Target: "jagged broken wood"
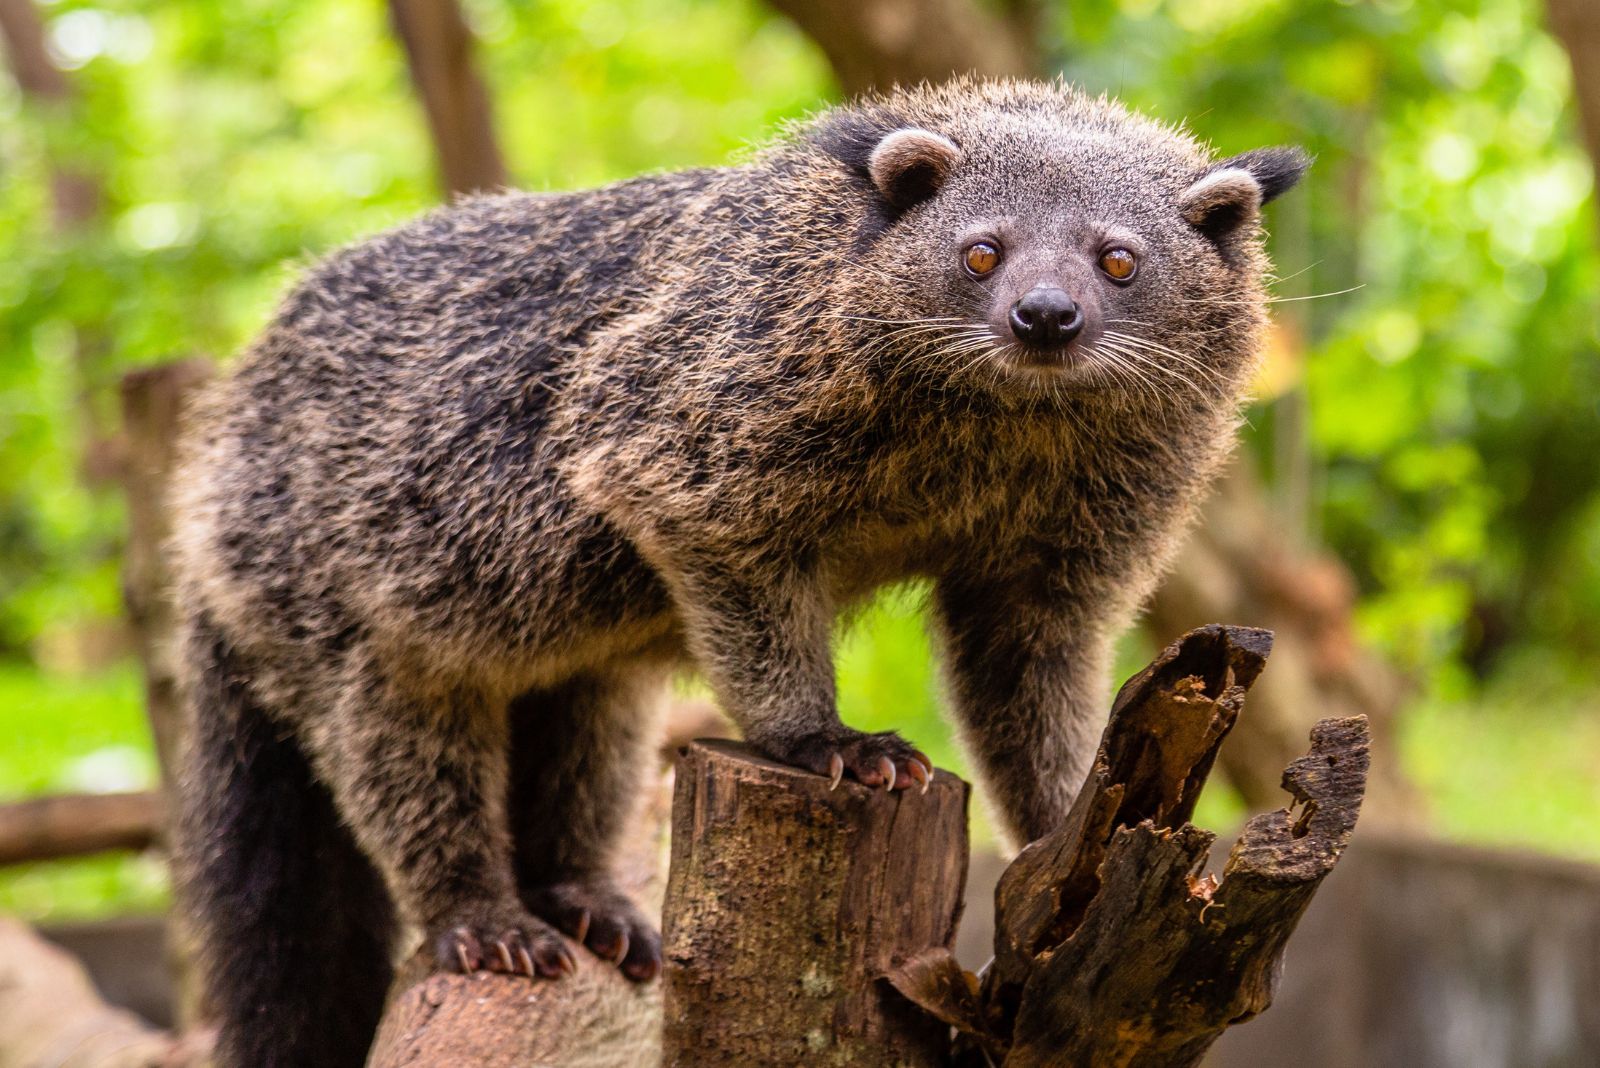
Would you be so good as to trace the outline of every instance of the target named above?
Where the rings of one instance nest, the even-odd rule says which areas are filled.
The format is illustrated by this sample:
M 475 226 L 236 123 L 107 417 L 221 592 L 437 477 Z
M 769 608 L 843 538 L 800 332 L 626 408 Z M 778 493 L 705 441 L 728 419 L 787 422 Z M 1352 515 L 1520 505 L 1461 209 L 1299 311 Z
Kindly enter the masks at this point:
M 899 991 L 957 1029 L 956 1063 L 1027 1068 L 1046 1065 L 1113 1064 L 1135 1068 L 1193 1066 L 1226 1027 L 1253 1017 L 1270 1004 L 1284 945 L 1317 888 L 1349 841 L 1361 803 L 1368 765 L 1368 731 L 1364 717 L 1322 721 L 1313 729 L 1311 751 L 1284 772 L 1290 807 L 1252 819 L 1233 848 L 1220 880 L 1202 873 L 1214 836 L 1187 823 L 1211 765 L 1270 649 L 1269 632 L 1212 625 L 1192 632 L 1173 644 L 1119 692 L 1094 770 L 1064 826 L 1024 850 L 1003 875 L 996 892 L 995 957 L 980 985 L 945 952 L 931 951 L 905 963 L 888 977 Z

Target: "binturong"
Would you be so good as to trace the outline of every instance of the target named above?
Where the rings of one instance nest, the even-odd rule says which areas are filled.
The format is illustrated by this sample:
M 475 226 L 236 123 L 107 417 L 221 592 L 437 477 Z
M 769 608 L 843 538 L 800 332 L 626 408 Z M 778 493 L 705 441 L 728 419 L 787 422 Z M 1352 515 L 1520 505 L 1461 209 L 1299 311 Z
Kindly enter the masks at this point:
M 422 938 L 440 968 L 558 979 L 587 951 L 645 982 L 662 967 L 659 935 L 610 880 L 612 843 L 649 774 L 662 683 L 684 667 L 699 671 L 750 743 L 777 761 L 891 791 L 919 787 L 932 766 L 895 733 L 864 734 L 839 721 L 830 644 L 839 617 L 885 584 L 924 579 L 953 714 L 997 812 L 1018 844 L 1058 825 L 1084 779 L 1107 705 L 1110 644 L 1151 591 L 1231 442 L 1266 326 L 1260 207 L 1294 184 L 1308 163 L 1301 151 L 1273 147 L 1219 160 L 1188 134 L 1062 84 L 965 81 L 869 98 L 800 122 L 741 166 L 650 176 L 586 192 L 472 198 L 334 254 L 311 271 L 192 419 L 177 487 L 174 551 L 193 751 L 181 786 L 181 900 L 197 926 L 225 1065 L 360 1065 L 398 955 Z

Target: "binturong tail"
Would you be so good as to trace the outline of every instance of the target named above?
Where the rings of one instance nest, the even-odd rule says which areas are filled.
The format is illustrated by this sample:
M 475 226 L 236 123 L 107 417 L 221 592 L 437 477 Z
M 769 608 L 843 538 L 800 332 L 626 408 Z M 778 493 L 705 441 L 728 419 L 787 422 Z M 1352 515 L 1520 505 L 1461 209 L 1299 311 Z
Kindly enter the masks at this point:
M 375 1030 L 392 972 L 393 908 L 377 874 L 337 818 L 330 795 L 314 778 L 303 751 L 251 696 L 246 665 L 220 632 L 203 617 L 191 621 L 184 647 L 191 743 L 181 781 L 178 833 L 179 904 L 202 965 L 204 1012 L 219 1025 L 218 1065 L 233 1068 L 360 1068 Z

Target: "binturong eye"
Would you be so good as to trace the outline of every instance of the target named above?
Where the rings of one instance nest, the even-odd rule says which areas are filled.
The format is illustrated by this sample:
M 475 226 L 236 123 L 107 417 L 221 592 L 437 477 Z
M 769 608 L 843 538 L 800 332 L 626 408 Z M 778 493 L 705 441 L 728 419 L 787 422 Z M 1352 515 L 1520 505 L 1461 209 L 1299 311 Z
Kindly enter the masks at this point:
M 1120 283 L 1126 283 L 1132 280 L 1138 269 L 1138 262 L 1133 252 L 1125 248 L 1117 247 L 1104 251 L 1099 260 L 1099 266 L 1111 279 Z
M 980 241 L 967 246 L 963 254 L 963 261 L 967 270 L 975 277 L 985 276 L 997 268 L 1001 261 L 1001 254 L 999 248 L 987 242 Z

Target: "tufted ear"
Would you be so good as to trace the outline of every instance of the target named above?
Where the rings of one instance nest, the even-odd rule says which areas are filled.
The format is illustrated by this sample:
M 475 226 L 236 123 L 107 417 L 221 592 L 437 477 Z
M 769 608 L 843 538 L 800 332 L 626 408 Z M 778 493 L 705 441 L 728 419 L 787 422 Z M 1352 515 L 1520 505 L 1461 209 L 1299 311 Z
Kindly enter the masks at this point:
M 888 133 L 877 143 L 868 160 L 868 171 L 873 185 L 893 208 L 903 210 L 935 195 L 963 157 L 960 149 L 946 137 L 918 128 L 905 128 Z
M 1214 240 L 1221 240 L 1258 215 L 1260 207 L 1293 186 L 1310 166 L 1311 158 L 1298 148 L 1277 147 L 1254 150 L 1214 164 L 1181 195 L 1179 205 L 1184 218 L 1201 232 Z

